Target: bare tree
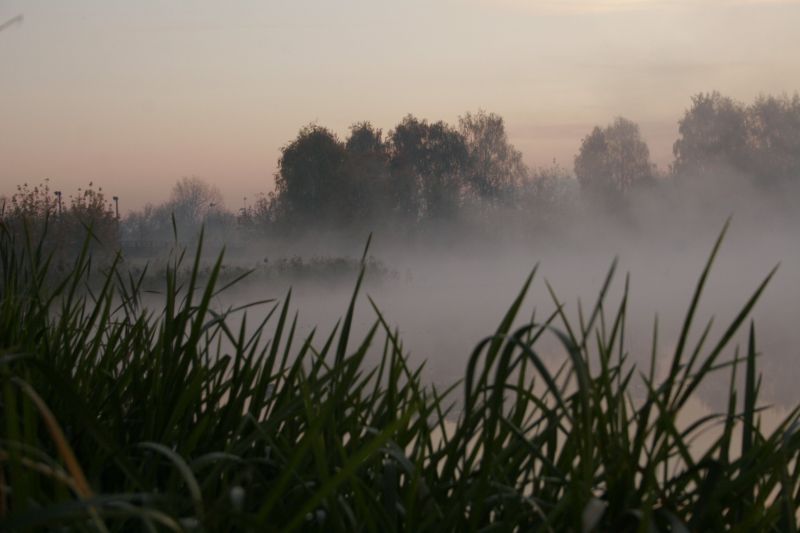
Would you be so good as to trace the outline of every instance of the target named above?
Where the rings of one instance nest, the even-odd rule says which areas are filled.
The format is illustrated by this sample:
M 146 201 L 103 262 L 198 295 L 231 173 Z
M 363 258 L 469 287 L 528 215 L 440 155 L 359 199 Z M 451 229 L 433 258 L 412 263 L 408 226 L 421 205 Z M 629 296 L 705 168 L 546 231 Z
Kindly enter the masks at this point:
M 174 213 L 176 220 L 182 223 L 193 226 L 201 223 L 206 216 L 217 211 L 221 211 L 223 207 L 223 199 L 220 190 L 215 186 L 195 176 L 190 177 L 184 177 L 177 181 L 173 187 L 168 205 L 169 209 Z

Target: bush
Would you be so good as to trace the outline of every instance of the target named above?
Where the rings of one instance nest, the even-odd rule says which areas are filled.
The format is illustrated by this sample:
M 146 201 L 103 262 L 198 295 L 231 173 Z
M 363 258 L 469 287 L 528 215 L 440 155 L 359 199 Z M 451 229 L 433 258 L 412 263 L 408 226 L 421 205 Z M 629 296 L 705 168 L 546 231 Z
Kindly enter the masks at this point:
M 52 255 L 54 260 L 61 266 L 79 253 L 88 236 L 91 236 L 90 248 L 97 259 L 104 258 L 119 247 L 118 222 L 111 204 L 106 200 L 102 188 L 95 189 L 92 183 L 85 189 L 79 189 L 75 195 L 70 195 L 66 202 L 62 202 L 61 192 L 51 191 L 48 179 L 39 185 L 31 186 L 26 183 L 17 187 L 17 192 L 8 200 L 4 202 L 0 211 L 0 220 L 11 238 L 20 245 L 33 242 L 41 244 L 43 252 Z

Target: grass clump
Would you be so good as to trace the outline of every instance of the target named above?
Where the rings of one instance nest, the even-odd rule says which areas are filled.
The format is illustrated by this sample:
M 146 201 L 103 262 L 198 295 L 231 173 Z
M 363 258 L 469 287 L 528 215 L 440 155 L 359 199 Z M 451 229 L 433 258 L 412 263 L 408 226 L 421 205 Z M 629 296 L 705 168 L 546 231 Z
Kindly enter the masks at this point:
M 265 258 L 252 266 L 246 266 L 239 264 L 223 264 L 217 274 L 216 283 L 223 285 L 243 276 L 247 277 L 248 281 L 264 284 L 287 283 L 311 283 L 319 285 L 328 285 L 344 283 L 350 284 L 362 269 L 371 281 L 381 282 L 399 279 L 399 273 L 382 262 L 371 256 L 360 261 L 354 258 L 344 257 L 316 256 L 308 258 L 293 256 L 274 259 Z M 168 272 L 175 268 L 170 258 L 156 267 L 150 262 L 140 265 L 128 265 L 129 274 L 137 277 L 145 273 L 144 285 L 149 287 L 164 280 Z M 198 272 L 194 272 L 191 264 L 184 266 L 177 274 L 178 282 L 195 275 L 199 282 L 206 283 L 214 271 L 213 265 L 204 262 Z
M 271 307 L 264 317 L 252 324 L 244 309 L 215 309 L 211 301 L 226 286 L 218 287 L 222 256 L 200 283 L 200 246 L 186 278 L 176 276 L 188 258 L 176 254 L 164 275 L 163 308 L 155 312 L 141 305 L 142 281 L 112 264 L 98 284 L 87 245 L 67 274 L 52 276 L 47 257 L 34 245 L 19 245 L 5 230 L 0 235 L 0 529 L 11 531 L 62 527 L 88 531 L 504 531 L 508 530 L 583 531 L 795 530 L 800 487 L 798 409 L 767 435 L 760 427 L 755 335 L 751 324 L 748 346 L 740 352 L 729 347 L 770 277 L 762 283 L 718 340 L 712 343 L 706 327 L 696 345 L 688 344 L 697 306 L 719 243 L 701 275 L 665 377 L 655 377 L 655 347 L 647 371 L 639 373 L 625 350 L 626 293 L 610 315 L 605 299 L 613 268 L 592 311 L 573 324 L 561 309 L 544 320 L 515 326 L 532 274 L 495 331 L 477 346 L 468 361 L 464 379 L 443 391 L 425 383 L 423 367 L 410 367 L 399 338 L 373 303 L 376 318 L 365 338 L 352 339 L 351 328 L 361 275 L 342 321 L 328 334 L 297 338 L 290 292 L 282 302 L 259 302 Z M 682 427 L 676 421 L 700 383 L 718 371 L 732 374 L 727 410 Z M 563 350 L 563 365 L 553 373 L 536 349 L 544 335 L 555 336 Z M 716 431 L 713 443 L 703 452 L 690 449 L 691 438 L 710 427 Z M 744 389 L 740 395 L 735 372 L 744 371 Z M 230 315 L 240 312 L 246 316 L 235 328 Z M 633 395 L 634 383 L 642 384 L 644 394 Z M 378 364 L 367 362 L 377 350 Z

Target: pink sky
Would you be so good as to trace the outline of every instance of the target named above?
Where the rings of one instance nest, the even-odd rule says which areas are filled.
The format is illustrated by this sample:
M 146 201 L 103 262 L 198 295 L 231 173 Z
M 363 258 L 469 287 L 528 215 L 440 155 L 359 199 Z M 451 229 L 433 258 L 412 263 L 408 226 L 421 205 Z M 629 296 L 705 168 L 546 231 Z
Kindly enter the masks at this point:
M 481 108 L 504 116 L 511 138 L 531 166 L 550 164 L 553 159 L 569 168 L 583 134 L 621 114 L 639 123 L 656 162 L 664 168 L 670 161 L 677 121 L 694 93 L 716 89 L 746 102 L 761 93 L 792 93 L 800 88 L 800 2 L 719 0 L 610 0 L 606 1 L 440 0 L 389 2 L 363 0 L 272 2 L 242 1 L 223 4 L 206 0 L 172 2 L 76 0 L 67 2 L 29 0 L 0 3 L 0 23 L 22 13 L 25 21 L 0 33 L 0 194 L 12 193 L 16 184 L 49 178 L 54 187 L 70 192 L 92 180 L 120 198 L 123 211 L 162 200 L 176 179 L 193 174 L 219 185 L 229 207 L 240 207 L 243 198 L 270 190 L 280 146 L 294 137 L 301 125 L 314 121 L 345 135 L 349 123 L 367 119 L 387 131 L 406 114 L 455 122 L 460 114 Z

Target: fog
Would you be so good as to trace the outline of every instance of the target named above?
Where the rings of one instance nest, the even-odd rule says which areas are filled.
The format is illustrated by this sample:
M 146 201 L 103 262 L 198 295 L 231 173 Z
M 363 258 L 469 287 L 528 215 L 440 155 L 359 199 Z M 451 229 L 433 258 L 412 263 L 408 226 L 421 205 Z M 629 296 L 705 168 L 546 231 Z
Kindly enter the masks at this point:
M 572 325 L 592 309 L 612 264 L 618 268 L 603 308 L 610 321 L 629 283 L 625 345 L 631 361 L 647 371 L 656 316 L 659 324 L 656 365 L 669 362 L 699 276 L 719 234 L 732 221 L 704 292 L 688 343 L 691 348 L 712 316 L 715 322 L 706 347 L 711 347 L 777 263 L 782 265 L 753 312 L 764 380 L 761 397 L 786 407 L 800 403 L 794 384 L 800 337 L 795 326 L 800 313 L 800 244 L 797 239 L 800 163 L 800 95 L 760 96 L 748 105 L 713 91 L 694 95 L 680 119 L 669 172 L 657 169 L 637 123 L 621 116 L 590 130 L 581 142 L 572 167 L 528 168 L 506 133 L 504 118 L 482 110 L 464 113 L 455 125 L 408 115 L 387 132 L 366 121 L 354 122 L 346 139 L 318 123 L 307 124 L 281 150 L 273 191 L 236 210 L 225 206 L 219 185 L 194 176 L 179 179 L 166 199 L 120 218 L 117 195 L 111 203 L 100 188 L 89 187 L 65 198 L 48 184 L 24 185 L 1 206 L 0 219 L 20 235 L 30 220 L 58 219 L 49 238 L 62 261 L 80 249 L 86 226 L 112 251 L 121 249 L 127 265 L 136 271 L 149 261 L 156 273 L 164 270 L 164 252 L 175 244 L 191 249 L 204 234 L 204 272 L 225 247 L 225 281 L 250 268 L 252 275 L 221 295 L 215 303 L 221 310 L 265 299 L 282 299 L 292 288 L 292 309 L 299 312 L 298 335 L 305 336 L 317 327 L 319 343 L 345 313 L 357 279 L 359 260 L 368 241 L 368 268 L 355 312 L 354 344 L 377 320 L 369 296 L 392 327 L 397 328 L 411 362 L 426 365 L 425 380 L 448 385 L 460 379 L 474 346 L 493 331 L 533 270 L 537 273 L 517 322 L 548 317 L 561 304 Z M 727 378 L 722 372 L 699 393 L 712 407 L 727 396 Z M 563 347 L 546 338 L 539 348 L 555 367 L 564 359 Z M 744 343 L 747 322 L 722 360 L 733 358 L 736 343 Z M 268 312 L 264 307 L 248 311 L 251 325 Z
M 532 312 L 541 321 L 556 308 L 546 286 L 549 282 L 571 319 L 577 319 L 578 301 L 590 313 L 613 261 L 618 261 L 615 277 L 604 308 L 608 318 L 617 310 L 628 274 L 629 294 L 625 348 L 642 371 L 648 369 L 655 316 L 659 316 L 658 367 L 669 362 L 696 285 L 713 245 L 729 216 L 732 220 L 703 294 L 690 338 L 691 348 L 710 317 L 715 321 L 705 349 L 710 349 L 771 270 L 781 264 L 753 312 L 764 400 L 779 406 L 792 406 L 800 402 L 798 361 L 800 341 L 800 243 L 796 237 L 797 217 L 791 209 L 763 199 L 757 191 L 740 189 L 720 202 L 693 203 L 686 194 L 646 199 L 624 216 L 589 211 L 560 222 L 558 230 L 546 235 L 508 235 L 501 231 L 477 236 L 459 229 L 441 229 L 423 237 L 395 239 L 376 231 L 368 253 L 389 268 L 391 275 L 373 276 L 369 269 L 357 304 L 352 349 L 377 318 L 366 296 L 372 297 L 389 324 L 398 328 L 404 347 L 414 363 L 426 362 L 425 379 L 440 384 L 451 384 L 462 377 L 474 345 L 493 332 L 533 269 L 539 265 L 518 322 L 530 319 Z M 291 285 L 293 310 L 299 311 L 298 334 L 304 337 L 316 327 L 319 346 L 346 310 L 356 282 L 356 272 L 333 280 L 274 278 L 245 281 L 219 298 L 220 307 L 263 298 L 283 298 Z M 362 238 L 309 237 L 283 246 L 268 243 L 252 244 L 258 254 L 245 254 L 230 261 L 254 266 L 267 255 L 324 256 L 333 253 L 358 259 L 366 240 L 366 231 Z M 700 391 L 700 399 L 714 408 L 723 408 L 729 382 L 728 372 L 721 372 Z M 545 338 L 540 348 L 553 366 L 562 363 L 567 354 L 556 343 Z M 747 322 L 721 359 L 731 359 L 736 343 L 745 348 Z M 254 323 L 260 311 L 250 309 L 248 323 Z

